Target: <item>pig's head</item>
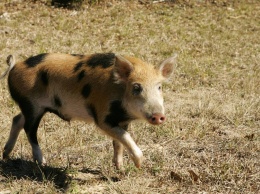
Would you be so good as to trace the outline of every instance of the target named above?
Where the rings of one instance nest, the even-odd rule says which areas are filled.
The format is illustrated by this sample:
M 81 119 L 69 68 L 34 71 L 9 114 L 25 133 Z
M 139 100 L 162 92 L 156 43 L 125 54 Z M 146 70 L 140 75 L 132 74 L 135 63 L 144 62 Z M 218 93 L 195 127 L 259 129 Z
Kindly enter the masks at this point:
M 123 105 L 126 109 L 133 117 L 146 120 L 150 123 L 156 125 L 163 123 L 166 119 L 164 114 L 164 110 L 162 90 L 162 83 L 170 78 L 173 72 L 173 68 L 175 61 L 176 56 L 171 57 L 162 62 L 159 67 L 155 67 L 144 62 L 138 59 L 130 57 L 124 57 L 117 55 L 115 64 L 114 75 L 117 82 L 123 82 L 126 86 L 126 88 L 123 100 Z

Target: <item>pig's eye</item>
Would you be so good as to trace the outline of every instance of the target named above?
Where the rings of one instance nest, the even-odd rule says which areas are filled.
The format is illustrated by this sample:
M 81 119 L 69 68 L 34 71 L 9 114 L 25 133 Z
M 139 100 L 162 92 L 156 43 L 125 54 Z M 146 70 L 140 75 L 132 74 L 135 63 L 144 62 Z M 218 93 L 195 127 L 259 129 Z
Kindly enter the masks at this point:
M 160 85 L 162 84 L 158 85 L 158 90 L 161 91 L 162 91 L 162 85 Z
M 132 94 L 135 95 L 135 96 L 140 94 L 143 90 L 143 89 L 141 85 L 142 84 L 136 83 L 134 84 L 133 85 Z

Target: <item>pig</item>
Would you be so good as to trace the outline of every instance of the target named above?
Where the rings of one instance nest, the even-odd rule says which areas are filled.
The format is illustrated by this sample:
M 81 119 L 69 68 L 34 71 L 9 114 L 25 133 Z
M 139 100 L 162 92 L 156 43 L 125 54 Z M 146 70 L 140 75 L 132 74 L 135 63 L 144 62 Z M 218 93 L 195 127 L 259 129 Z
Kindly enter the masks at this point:
M 8 85 L 11 96 L 20 108 L 21 112 L 13 118 L 10 134 L 7 142 L 4 147 L 3 158 L 7 159 L 14 147 L 20 131 L 24 128 L 32 149 L 32 153 L 34 161 L 41 165 L 45 162 L 37 138 L 37 132 L 39 123 L 46 112 L 54 113 L 65 121 L 80 120 L 87 122 L 94 122 L 99 129 L 112 138 L 114 151 L 113 162 L 116 168 L 119 169 L 123 166 L 123 152 L 125 147 L 128 152 L 136 167 L 140 169 L 143 159 L 143 154 L 132 138 L 127 130 L 130 122 L 137 119 L 145 120 L 153 125 L 158 125 L 164 123 L 166 119 L 163 102 L 162 87 L 162 83 L 172 77 L 176 56 L 173 56 L 165 60 L 157 67 L 144 62 L 138 58 L 111 53 L 99 53 L 87 55 L 64 54 L 58 53 L 45 53 L 30 57 L 24 61 L 16 63 L 12 55 L 8 56 L 7 61 L 9 67 L 0 79 L 8 75 Z

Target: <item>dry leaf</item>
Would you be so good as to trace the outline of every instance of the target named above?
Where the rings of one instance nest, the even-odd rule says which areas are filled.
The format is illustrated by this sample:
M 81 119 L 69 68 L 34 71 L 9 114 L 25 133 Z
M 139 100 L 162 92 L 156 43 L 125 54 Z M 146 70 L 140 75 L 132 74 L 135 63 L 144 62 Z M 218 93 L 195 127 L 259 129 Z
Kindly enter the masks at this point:
M 176 173 L 172 171 L 171 171 L 170 175 L 172 179 L 176 180 L 180 182 L 182 181 L 182 180 L 181 176 Z
M 254 139 L 254 134 L 249 134 L 251 135 L 247 135 L 244 137 L 251 141 Z
M 196 182 L 197 180 L 198 182 L 199 176 L 192 170 L 188 170 L 188 172 L 189 172 L 192 179 L 192 180 Z

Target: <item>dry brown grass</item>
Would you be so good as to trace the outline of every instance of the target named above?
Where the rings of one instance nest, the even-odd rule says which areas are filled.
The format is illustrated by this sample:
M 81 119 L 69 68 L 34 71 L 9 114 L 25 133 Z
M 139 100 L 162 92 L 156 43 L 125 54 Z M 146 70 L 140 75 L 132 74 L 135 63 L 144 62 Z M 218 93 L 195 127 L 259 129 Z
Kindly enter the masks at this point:
M 260 189 L 260 145 L 259 141 L 260 117 L 260 3 L 256 0 L 224 1 L 198 1 L 192 3 L 188 1 L 177 1 L 173 4 L 158 3 L 153 5 L 149 0 L 140 4 L 135 1 L 107 1 L 103 4 L 92 6 L 85 4 L 81 10 L 71 10 L 49 7 L 49 1 L 42 0 L 35 3 L 28 1 L 13 1 L 5 0 L 0 2 L 0 73 L 6 68 L 5 59 L 10 54 L 14 54 L 16 58 L 23 59 L 32 55 L 44 52 L 82 53 L 106 52 L 111 51 L 136 56 L 155 64 L 175 53 L 179 54 L 174 79 L 164 87 L 168 121 L 160 127 L 154 127 L 142 122 L 134 122 L 131 127 L 131 133 L 144 153 L 146 159 L 141 170 L 136 169 L 126 153 L 125 172 L 117 172 L 112 165 L 112 151 L 111 140 L 104 136 L 92 125 L 76 122 L 69 124 L 50 114 L 46 115 L 41 123 L 38 135 L 48 165 L 41 168 L 31 162 L 31 149 L 23 131 L 9 161 L 0 160 L 0 193 L 57 193 L 61 192 L 78 193 L 258 193 Z M 9 96 L 6 80 L 0 82 L 0 140 L 0 155 L 8 136 L 12 118 L 19 110 Z

